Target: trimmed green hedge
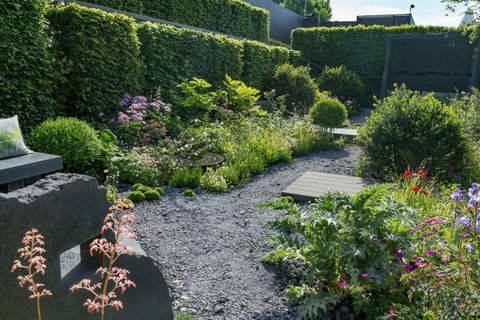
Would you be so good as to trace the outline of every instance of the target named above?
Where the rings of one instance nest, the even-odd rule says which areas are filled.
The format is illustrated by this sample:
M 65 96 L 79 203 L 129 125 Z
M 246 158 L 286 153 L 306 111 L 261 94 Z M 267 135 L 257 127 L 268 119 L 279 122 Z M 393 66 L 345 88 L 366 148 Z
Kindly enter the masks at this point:
M 42 0 L 32 0 L 28 1 L 16 0 L 0 1 L 0 117 L 8 117 L 18 114 L 23 129 L 29 129 L 45 119 L 55 115 L 54 102 L 52 98 L 52 79 L 53 72 L 52 61 L 47 49 L 47 38 L 45 34 L 45 22 L 44 15 L 46 3 Z
M 457 29 L 440 27 L 406 26 L 393 27 L 373 26 L 354 26 L 356 27 L 316 28 L 302 28 L 294 30 L 292 34 L 292 48 L 302 52 L 304 57 L 321 66 L 337 66 L 344 65 L 359 75 L 365 84 L 366 93 L 366 97 L 370 97 L 374 95 L 378 95 L 381 87 L 385 58 L 385 47 L 387 36 L 395 34 L 413 34 L 411 33 L 424 34 L 454 31 Z
M 90 2 L 100 5 L 122 10 L 138 13 L 157 18 L 211 30 L 255 40 L 266 42 L 269 37 L 269 15 L 268 11 L 253 6 L 241 0 L 126 0 L 91 0 Z
M 290 62 L 292 58 L 298 56 L 298 52 L 281 47 L 267 46 L 262 43 L 253 41 L 239 41 L 228 37 L 181 28 L 151 23 L 143 23 L 138 28 L 138 33 L 142 46 L 142 54 L 146 68 L 147 95 L 159 92 L 163 99 L 171 102 L 178 90 L 177 85 L 194 77 L 200 77 L 215 85 L 221 83 L 227 74 L 236 79 L 241 79 L 249 85 L 260 89 L 267 90 L 277 65 Z
M 142 14 L 144 10 L 143 0 L 88 0 L 87 2 L 94 4 L 111 8 L 125 11 L 129 12 Z M 155 0 L 151 0 L 149 1 L 153 1 Z
M 144 23 L 138 27 L 138 35 L 142 44 L 142 53 L 146 69 L 147 94 L 155 94 L 160 88 L 160 96 L 170 102 L 178 90 L 177 85 L 194 77 L 200 77 L 213 84 L 218 84 L 222 82 L 227 74 L 236 79 L 240 79 L 242 68 L 242 47 L 241 42 L 226 37 L 200 32 L 193 30 L 152 23 Z
M 250 41 L 246 41 L 242 43 L 244 48 L 243 57 L 243 67 L 242 78 L 245 83 L 256 88 L 263 90 L 268 90 L 270 87 L 271 81 L 274 75 L 276 66 L 287 63 L 291 63 L 293 58 L 300 54 L 296 51 L 290 50 L 286 48 L 277 46 L 268 46 L 258 42 Z
M 106 13 L 102 11 L 78 6 L 73 3 L 62 8 L 54 7 L 48 13 L 51 29 L 54 39 L 54 48 L 58 56 L 59 68 L 62 72 L 61 79 L 57 86 L 58 90 L 57 96 L 66 114 L 89 120 L 96 120 L 100 111 L 109 116 L 116 112 L 118 101 L 124 93 L 139 93 L 143 78 L 143 67 L 140 56 L 140 44 L 137 37 L 134 20 L 123 15 Z

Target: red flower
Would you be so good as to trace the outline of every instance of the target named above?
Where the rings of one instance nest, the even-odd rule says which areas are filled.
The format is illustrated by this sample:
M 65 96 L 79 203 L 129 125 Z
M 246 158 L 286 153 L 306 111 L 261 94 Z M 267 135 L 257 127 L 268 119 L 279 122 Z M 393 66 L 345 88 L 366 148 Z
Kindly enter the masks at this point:
M 423 189 L 421 192 L 426 196 L 429 194 L 427 190 Z
M 423 177 L 427 176 L 426 175 L 426 174 L 423 170 L 419 170 L 418 172 L 418 176 Z
M 420 187 L 418 186 L 416 186 L 410 189 L 414 192 L 418 192 L 420 189 Z
M 402 175 L 405 177 L 410 177 L 412 173 L 410 172 L 412 171 L 407 171 Z

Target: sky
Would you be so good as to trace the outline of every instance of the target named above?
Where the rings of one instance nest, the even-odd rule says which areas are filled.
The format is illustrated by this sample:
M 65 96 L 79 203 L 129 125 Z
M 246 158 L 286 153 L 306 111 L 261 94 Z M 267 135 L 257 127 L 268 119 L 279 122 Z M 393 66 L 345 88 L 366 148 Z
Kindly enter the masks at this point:
M 463 16 L 462 9 L 454 13 L 449 12 L 445 9 L 445 5 L 439 0 L 331 0 L 333 14 L 332 21 L 351 20 L 356 20 L 356 15 L 375 14 L 386 14 L 409 13 L 410 4 L 416 5 L 412 12 L 416 25 L 431 25 L 454 26 L 458 26 Z

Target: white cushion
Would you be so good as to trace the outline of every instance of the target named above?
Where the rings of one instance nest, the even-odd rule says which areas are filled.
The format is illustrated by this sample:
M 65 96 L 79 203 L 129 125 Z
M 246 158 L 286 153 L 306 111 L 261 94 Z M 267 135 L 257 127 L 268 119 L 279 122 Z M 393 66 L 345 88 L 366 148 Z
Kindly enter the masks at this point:
M 25 145 L 19 124 L 17 115 L 13 117 L 4 119 L 0 119 L 0 159 L 8 158 L 23 155 L 31 152 Z

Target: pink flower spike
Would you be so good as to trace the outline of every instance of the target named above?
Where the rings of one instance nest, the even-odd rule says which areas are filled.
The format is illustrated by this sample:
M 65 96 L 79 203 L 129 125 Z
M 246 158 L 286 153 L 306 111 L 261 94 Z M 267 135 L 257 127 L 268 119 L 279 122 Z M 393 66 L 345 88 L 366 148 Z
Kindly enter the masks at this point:
M 341 289 L 342 287 L 342 289 L 346 287 L 346 280 L 342 278 L 338 280 L 338 284 Z
M 360 274 L 360 276 L 365 278 L 370 276 L 369 275 L 368 273 L 362 273 L 364 274 Z

